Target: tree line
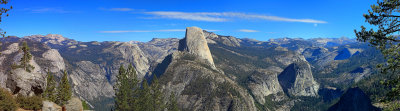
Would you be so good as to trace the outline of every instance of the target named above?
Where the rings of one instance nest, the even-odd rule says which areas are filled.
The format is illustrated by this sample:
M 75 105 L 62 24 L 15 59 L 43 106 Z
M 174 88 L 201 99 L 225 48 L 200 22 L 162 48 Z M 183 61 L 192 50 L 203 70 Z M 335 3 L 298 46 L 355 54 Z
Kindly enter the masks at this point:
M 139 81 L 135 70 L 133 66 L 129 65 L 127 69 L 126 69 L 121 65 L 119 69 L 119 73 L 117 76 L 117 81 L 114 86 L 115 94 L 115 106 L 114 110 L 117 111 L 160 111 L 164 110 L 173 111 L 179 111 L 174 93 L 170 95 L 168 102 L 164 102 L 164 94 L 161 90 L 159 82 L 157 76 L 154 75 L 150 85 L 149 85 L 147 80 L 145 79 L 141 82 Z

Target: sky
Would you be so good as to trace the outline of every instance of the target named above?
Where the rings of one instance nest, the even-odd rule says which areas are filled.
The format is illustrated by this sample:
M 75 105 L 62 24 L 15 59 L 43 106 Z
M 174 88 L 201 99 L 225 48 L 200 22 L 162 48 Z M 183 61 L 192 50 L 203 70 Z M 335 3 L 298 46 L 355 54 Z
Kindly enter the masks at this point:
M 12 5 L 13 9 L 9 13 L 9 17 L 2 17 L 0 28 L 6 31 L 8 35 L 16 36 L 20 37 L 32 35 L 60 34 L 65 37 L 81 41 L 140 41 L 145 42 L 149 41 L 153 38 L 184 38 L 186 27 L 196 26 L 217 34 L 233 36 L 240 38 L 250 38 L 265 41 L 274 38 L 280 38 L 284 37 L 295 38 L 335 38 L 344 37 L 355 38 L 354 29 L 360 29 L 360 25 L 367 25 L 362 15 L 370 10 L 370 5 L 375 4 L 377 0 L 258 0 L 251 1 L 249 0 L 10 0 L 8 5 Z

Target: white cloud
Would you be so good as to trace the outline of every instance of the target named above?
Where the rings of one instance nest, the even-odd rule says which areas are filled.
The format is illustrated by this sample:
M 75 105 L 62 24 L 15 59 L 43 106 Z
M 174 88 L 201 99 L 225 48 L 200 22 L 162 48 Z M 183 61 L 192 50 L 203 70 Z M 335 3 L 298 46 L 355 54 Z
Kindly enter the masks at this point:
M 37 9 L 24 9 L 30 11 L 33 13 L 71 13 L 71 11 L 67 11 L 63 9 L 59 8 L 41 8 Z
M 121 30 L 107 31 L 98 31 L 101 33 L 122 33 L 137 32 L 183 32 L 186 30 L 184 29 L 166 29 L 162 30 Z
M 187 30 L 183 29 L 164 29 L 160 30 L 121 30 L 105 31 L 99 31 L 99 33 L 124 33 L 139 32 L 184 32 Z M 204 30 L 213 32 L 217 31 L 221 31 L 219 30 L 205 29 Z
M 241 29 L 237 31 L 244 32 L 260 32 L 256 30 L 245 29 Z
M 155 11 L 153 12 L 145 12 L 146 14 L 155 15 L 157 17 L 163 18 L 176 19 L 190 20 L 199 21 L 217 22 L 220 22 L 227 21 L 227 19 L 221 18 L 215 15 L 218 15 L 218 13 L 196 13 L 178 12 L 160 11 Z
M 185 12 L 165 11 L 154 11 L 152 12 L 143 12 L 146 14 L 152 15 L 159 18 L 177 19 L 188 20 L 200 21 L 215 22 L 222 22 L 229 21 L 235 19 L 255 19 L 271 21 L 294 22 L 311 23 L 328 23 L 325 21 L 310 19 L 300 19 L 288 18 L 276 16 L 272 16 L 256 14 L 239 13 L 233 12 Z
M 129 8 L 112 8 L 108 10 L 112 11 L 133 11 L 135 9 Z

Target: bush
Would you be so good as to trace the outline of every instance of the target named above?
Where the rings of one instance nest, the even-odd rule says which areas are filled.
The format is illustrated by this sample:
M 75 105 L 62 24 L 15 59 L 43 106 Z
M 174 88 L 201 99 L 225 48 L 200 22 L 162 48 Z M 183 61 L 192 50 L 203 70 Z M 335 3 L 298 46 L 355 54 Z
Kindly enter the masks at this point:
M 2 88 L 0 88 L 0 111 L 12 111 L 16 110 L 17 106 L 17 104 L 15 100 L 11 94 L 11 93 Z
M 85 102 L 87 101 L 81 100 L 82 102 L 83 110 L 90 110 L 90 108 L 88 104 Z
M 17 101 L 19 105 L 19 107 L 24 109 L 27 110 L 40 110 L 43 104 L 42 102 L 42 98 L 38 96 L 34 96 L 28 97 L 22 95 L 18 95 L 17 97 Z

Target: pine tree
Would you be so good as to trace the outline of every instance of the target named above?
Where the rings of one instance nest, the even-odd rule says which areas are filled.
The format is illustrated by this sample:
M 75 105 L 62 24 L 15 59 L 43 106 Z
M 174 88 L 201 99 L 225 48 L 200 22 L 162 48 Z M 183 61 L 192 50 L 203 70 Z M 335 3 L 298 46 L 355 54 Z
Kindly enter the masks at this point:
M 1 19 L 4 14 L 6 15 L 7 18 L 9 16 L 8 11 L 9 11 L 14 7 L 11 6 L 8 8 L 4 6 L 2 6 L 0 9 L 0 22 L 3 20 Z M 7 5 L 9 2 L 9 0 L 1 0 L 0 3 L 1 5 Z M 4 38 L 5 37 L 7 36 L 5 36 L 6 32 L 1 29 L 0 30 L 0 36 Z
M 56 82 L 55 82 L 53 74 L 52 74 L 49 69 L 47 72 L 47 83 L 46 88 L 43 94 L 43 97 L 47 100 L 54 102 L 56 102 L 57 98 L 56 91 Z
M 135 70 L 132 64 L 131 63 L 128 67 L 127 72 L 129 84 L 130 87 L 128 88 L 130 89 L 129 92 L 129 105 L 130 105 L 132 110 L 134 110 L 139 109 L 137 108 L 141 106 L 138 103 L 138 98 L 140 95 L 139 96 L 140 87 L 138 86 L 139 80 L 137 79 L 137 75 Z
M 152 97 L 151 92 L 150 94 L 151 89 L 148 84 L 146 79 L 143 79 L 145 80 L 141 83 L 143 84 L 142 87 L 143 87 L 141 91 L 140 92 L 139 103 L 140 105 L 139 110 L 142 111 L 154 111 L 155 109 L 152 104 L 153 104 L 152 101 Z
M 358 40 L 362 42 L 369 42 L 371 46 L 373 46 L 380 50 L 386 60 L 386 63 L 380 64 L 378 66 L 382 74 L 386 74 L 390 75 L 390 78 L 386 78 L 386 80 L 381 83 L 388 87 L 392 89 L 389 91 L 384 99 L 386 101 L 396 101 L 400 100 L 400 71 L 398 70 L 400 67 L 400 38 L 399 34 L 400 28 L 400 0 L 378 0 L 376 5 L 371 5 L 371 10 L 368 10 L 368 13 L 363 15 L 366 21 L 375 28 L 368 29 L 362 25 L 360 31 L 354 30 Z
M 127 71 L 123 68 L 122 64 L 119 69 L 119 75 L 117 75 L 117 81 L 114 87 L 115 92 L 115 110 L 118 111 L 130 111 L 129 98 L 132 98 L 130 97 L 129 96 L 130 91 L 129 86 L 129 82 L 127 78 Z
M 32 56 L 30 52 L 29 53 L 30 49 L 26 41 L 24 41 L 22 47 L 20 49 L 22 50 L 23 54 L 22 59 L 21 57 L 20 63 L 21 63 L 19 67 L 21 67 L 28 72 L 31 72 L 35 67 L 30 64 L 29 63 L 31 59 L 32 61 Z
M 179 111 L 179 110 L 175 96 L 176 95 L 172 92 L 169 98 L 168 107 L 168 109 L 167 107 L 168 111 Z
M 156 75 L 155 76 L 154 74 L 153 79 L 151 86 L 152 98 L 152 102 L 153 106 L 151 107 L 155 108 L 156 111 L 162 111 L 160 110 L 164 109 L 164 105 L 162 101 L 163 99 L 163 95 L 160 88 L 158 79 Z
M 57 90 L 58 88 L 58 95 L 57 100 L 58 98 L 57 102 L 59 105 L 64 106 L 67 102 L 67 101 L 71 99 L 72 93 L 71 89 L 70 88 L 70 84 L 69 84 L 67 71 L 64 71 L 64 73 L 63 77 L 62 77 L 58 87 Z

